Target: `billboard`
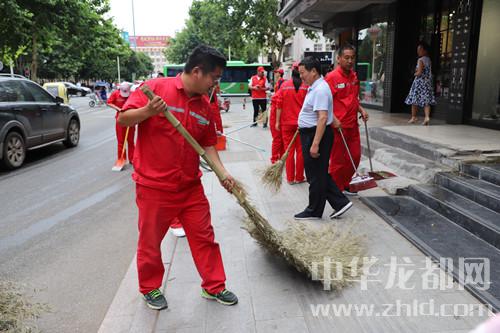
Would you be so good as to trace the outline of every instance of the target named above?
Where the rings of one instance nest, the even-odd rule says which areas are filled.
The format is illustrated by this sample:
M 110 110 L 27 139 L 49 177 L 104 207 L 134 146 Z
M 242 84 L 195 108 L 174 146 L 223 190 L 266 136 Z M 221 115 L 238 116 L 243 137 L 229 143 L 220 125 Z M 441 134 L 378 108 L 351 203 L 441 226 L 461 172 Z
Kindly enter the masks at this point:
M 170 37 L 170 36 L 129 36 L 130 44 L 133 48 L 134 46 L 141 47 L 167 47 L 169 43 Z

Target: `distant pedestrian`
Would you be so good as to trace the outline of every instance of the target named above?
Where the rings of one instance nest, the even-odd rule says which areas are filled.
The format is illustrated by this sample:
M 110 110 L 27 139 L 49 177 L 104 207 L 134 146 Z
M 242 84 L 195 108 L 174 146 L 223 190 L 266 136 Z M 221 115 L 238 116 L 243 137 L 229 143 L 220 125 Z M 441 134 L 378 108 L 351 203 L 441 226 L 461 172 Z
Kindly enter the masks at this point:
M 249 87 L 251 94 L 254 112 L 253 117 L 253 123 L 251 127 L 257 126 L 257 122 L 259 111 L 265 113 L 267 109 L 267 90 L 269 90 L 267 78 L 265 76 L 265 72 L 264 67 L 260 66 L 257 69 L 257 74 L 251 77 Z M 267 128 L 267 117 L 264 121 L 263 128 Z
M 163 73 L 164 72 L 159 71 L 157 74 L 157 78 L 161 78 L 165 77 Z
M 417 50 L 418 59 L 416 69 L 414 75 L 415 76 L 409 93 L 404 103 L 411 106 L 411 118 L 407 123 L 413 123 L 417 122 L 417 117 L 418 107 L 424 108 L 425 118 L 422 125 L 429 125 L 430 117 L 431 105 L 436 104 L 433 88 L 432 77 L 431 59 L 429 57 L 429 47 L 427 43 L 423 41 L 418 43 Z

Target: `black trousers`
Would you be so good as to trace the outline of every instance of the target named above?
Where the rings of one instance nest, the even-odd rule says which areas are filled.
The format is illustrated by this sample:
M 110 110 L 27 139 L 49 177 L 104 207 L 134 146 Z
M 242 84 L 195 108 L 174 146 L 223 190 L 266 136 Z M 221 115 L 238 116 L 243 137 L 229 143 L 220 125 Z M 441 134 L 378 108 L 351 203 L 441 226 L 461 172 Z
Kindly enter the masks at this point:
M 334 138 L 332 127 L 327 125 L 325 131 L 319 146 L 319 152 L 320 156 L 317 158 L 312 158 L 310 154 L 310 149 L 315 135 L 316 127 L 310 128 L 299 128 L 305 171 L 309 186 L 309 203 L 306 209 L 315 216 L 321 217 L 327 200 L 334 210 L 338 210 L 345 206 L 349 201 L 347 198 L 339 189 L 328 173 L 329 160 Z
M 252 99 L 252 102 L 254 111 L 253 118 L 253 122 L 256 122 L 259 113 L 259 109 L 263 112 L 265 112 L 267 108 L 267 99 Z M 265 124 L 267 124 L 267 116 L 264 123 Z

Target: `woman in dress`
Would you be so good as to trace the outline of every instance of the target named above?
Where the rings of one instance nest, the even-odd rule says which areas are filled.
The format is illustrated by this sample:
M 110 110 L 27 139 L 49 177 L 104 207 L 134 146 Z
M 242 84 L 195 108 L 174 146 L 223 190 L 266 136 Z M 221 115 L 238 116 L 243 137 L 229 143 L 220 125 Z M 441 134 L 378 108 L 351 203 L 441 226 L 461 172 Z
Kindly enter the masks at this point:
M 431 61 L 428 55 L 429 47 L 427 43 L 420 41 L 417 47 L 418 60 L 414 76 L 415 77 L 409 93 L 404 103 L 411 106 L 411 111 L 412 115 L 408 123 L 415 123 L 417 120 L 418 107 L 424 108 L 425 118 L 422 125 L 429 125 L 430 119 L 430 106 L 435 104 L 435 100 L 432 82 Z

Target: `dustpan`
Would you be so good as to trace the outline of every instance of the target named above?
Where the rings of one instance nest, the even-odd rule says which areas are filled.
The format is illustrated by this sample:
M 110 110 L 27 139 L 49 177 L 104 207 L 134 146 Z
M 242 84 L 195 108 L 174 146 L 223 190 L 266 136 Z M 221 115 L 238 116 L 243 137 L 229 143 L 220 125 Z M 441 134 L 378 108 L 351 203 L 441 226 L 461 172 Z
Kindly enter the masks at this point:
M 365 190 L 372 188 L 377 187 L 377 185 L 373 177 L 366 175 L 362 175 L 364 176 L 359 175 L 350 151 L 349 149 L 341 128 L 338 128 L 339 134 L 340 132 L 345 147 L 347 151 L 354 170 L 355 175 L 352 179 L 349 185 L 349 191 L 353 192 L 357 192 Z

